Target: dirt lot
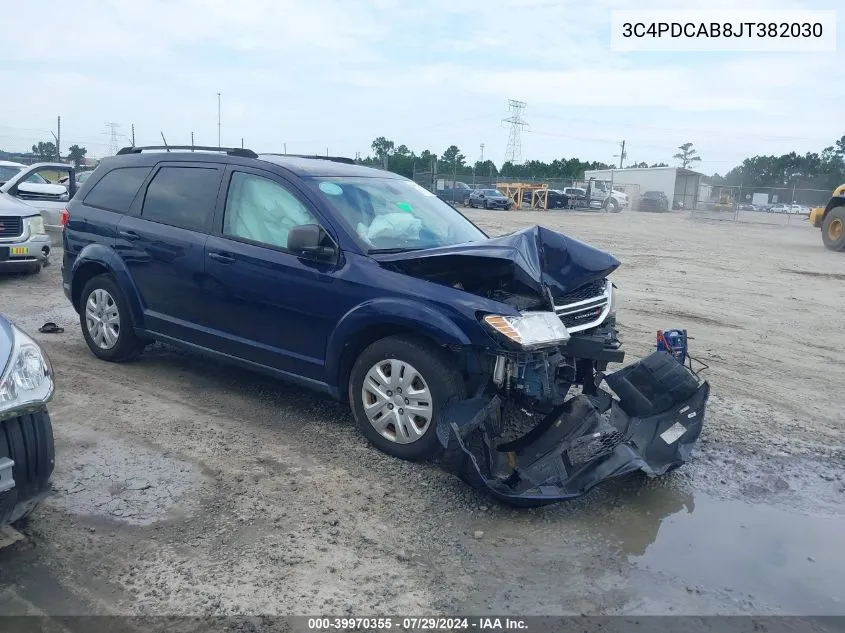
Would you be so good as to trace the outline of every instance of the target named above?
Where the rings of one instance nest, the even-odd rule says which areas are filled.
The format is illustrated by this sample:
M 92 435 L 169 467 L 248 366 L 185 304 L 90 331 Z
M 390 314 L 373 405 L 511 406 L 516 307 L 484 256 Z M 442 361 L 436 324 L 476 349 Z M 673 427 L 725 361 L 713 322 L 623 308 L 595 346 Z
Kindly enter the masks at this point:
M 683 327 L 691 330 L 693 354 L 708 362 L 713 394 L 700 446 L 689 466 L 660 481 L 630 480 L 611 484 L 574 503 L 521 512 L 495 504 L 435 467 L 401 462 L 371 449 L 354 430 L 349 412 L 338 403 L 282 383 L 157 346 L 132 365 L 112 365 L 96 360 L 85 347 L 75 315 L 61 293 L 58 262 L 35 277 L 0 277 L 0 309 L 44 343 L 58 375 L 58 392 L 51 407 L 57 443 L 55 494 L 23 528 L 28 539 L 0 552 L 0 613 L 105 614 L 511 614 L 776 613 L 845 615 L 845 516 L 845 448 L 845 332 L 838 325 L 845 310 L 845 257 L 824 250 L 818 232 L 803 226 L 777 227 L 691 220 L 681 215 L 490 212 L 468 214 L 494 235 L 539 222 L 609 250 L 624 263 L 613 276 L 623 295 L 620 315 L 623 339 L 632 360 L 651 350 L 657 328 Z M 48 319 L 66 326 L 65 334 L 41 335 L 35 330 Z

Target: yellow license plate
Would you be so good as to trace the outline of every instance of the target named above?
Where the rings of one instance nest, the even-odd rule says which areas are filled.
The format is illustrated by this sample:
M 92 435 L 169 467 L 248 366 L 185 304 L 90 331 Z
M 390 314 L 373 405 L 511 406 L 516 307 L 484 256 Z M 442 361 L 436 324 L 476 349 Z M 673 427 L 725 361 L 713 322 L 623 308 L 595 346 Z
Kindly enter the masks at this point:
M 12 256 L 29 255 L 29 247 L 10 247 L 10 253 Z

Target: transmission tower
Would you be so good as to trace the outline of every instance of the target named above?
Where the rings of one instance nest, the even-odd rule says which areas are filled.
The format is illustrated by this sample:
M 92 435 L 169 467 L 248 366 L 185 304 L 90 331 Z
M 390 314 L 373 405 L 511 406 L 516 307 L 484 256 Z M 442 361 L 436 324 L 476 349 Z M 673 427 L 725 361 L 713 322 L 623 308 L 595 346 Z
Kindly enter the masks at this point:
M 104 124 L 110 131 L 110 135 L 109 150 L 110 155 L 115 155 L 120 148 L 119 147 L 118 139 L 117 128 L 120 127 L 118 123 L 111 122 Z
M 505 161 L 514 164 L 518 164 L 522 162 L 521 141 L 521 131 L 528 125 L 522 117 L 527 105 L 525 102 L 510 99 L 508 100 L 509 112 L 509 116 L 503 120 L 503 123 L 508 123 L 510 128 L 506 152 Z

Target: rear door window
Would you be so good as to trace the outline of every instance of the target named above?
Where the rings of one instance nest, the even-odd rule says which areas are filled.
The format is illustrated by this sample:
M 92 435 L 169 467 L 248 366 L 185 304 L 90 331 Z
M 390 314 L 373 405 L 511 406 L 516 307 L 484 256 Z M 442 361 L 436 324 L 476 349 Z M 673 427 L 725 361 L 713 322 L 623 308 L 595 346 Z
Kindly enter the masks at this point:
M 147 188 L 141 215 L 142 219 L 194 231 L 205 231 L 209 228 L 218 193 L 222 172 L 219 168 L 163 166 L 154 176 Z
M 83 201 L 86 205 L 120 213 L 127 213 L 142 184 L 151 170 L 151 167 L 128 167 L 126 168 L 117 168 L 109 172 L 96 182 Z

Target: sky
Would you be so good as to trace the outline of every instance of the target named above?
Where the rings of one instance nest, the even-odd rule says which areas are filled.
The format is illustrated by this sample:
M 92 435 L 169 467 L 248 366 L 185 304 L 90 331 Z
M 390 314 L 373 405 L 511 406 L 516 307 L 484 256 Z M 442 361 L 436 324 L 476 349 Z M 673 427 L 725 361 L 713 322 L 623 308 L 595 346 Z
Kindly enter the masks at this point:
M 507 145 L 508 98 L 525 101 L 522 159 L 571 158 L 617 163 L 621 140 L 626 140 L 627 162 L 670 162 L 680 144 L 691 141 L 703 159 L 697 168 L 706 173 L 724 173 L 750 155 L 819 151 L 845 133 L 845 39 L 840 10 L 836 53 L 616 53 L 610 50 L 610 10 L 618 9 L 700 8 L 701 3 L 687 0 L 427 0 L 74 0 L 40 0 L 37 11 L 3 11 L 0 32 L 3 54 L 0 58 L 0 150 L 26 151 L 38 140 L 51 140 L 60 114 L 63 151 L 76 142 L 97 157 L 109 154 L 109 122 L 118 123 L 119 145 L 126 145 L 134 123 L 136 144 L 178 144 L 217 144 L 219 91 L 222 144 L 272 152 L 368 155 L 373 138 L 382 135 L 417 152 L 428 149 L 439 154 L 455 143 L 470 162 L 483 157 L 502 165 Z M 839 1 L 744 0 L 745 9 L 836 9 Z M 736 8 L 736 2 L 708 0 L 707 8 Z

